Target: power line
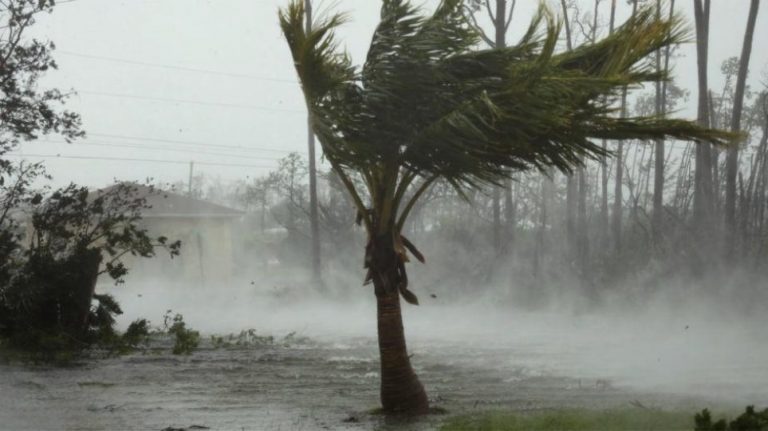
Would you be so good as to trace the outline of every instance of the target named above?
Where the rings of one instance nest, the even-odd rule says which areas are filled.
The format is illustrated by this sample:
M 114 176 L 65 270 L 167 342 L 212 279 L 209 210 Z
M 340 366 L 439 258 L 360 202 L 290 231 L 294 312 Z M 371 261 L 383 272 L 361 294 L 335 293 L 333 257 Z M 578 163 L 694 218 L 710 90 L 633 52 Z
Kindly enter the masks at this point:
M 193 104 L 207 106 L 215 106 L 265 111 L 280 112 L 305 114 L 305 111 L 299 110 L 286 109 L 265 107 L 245 104 L 226 103 L 218 102 L 199 101 L 195 100 L 166 98 L 151 96 L 105 92 L 78 90 L 77 94 L 86 94 L 110 97 L 156 101 L 170 103 L 174 103 Z
M 74 52 L 57 50 L 56 53 L 68 56 L 77 57 L 100 61 L 119 63 L 174 70 L 212 75 L 232 77 L 291 84 L 296 85 L 297 80 L 291 80 L 236 73 L 219 71 L 197 68 L 157 63 L 103 56 L 78 53 Z
M 85 145 L 86 146 L 129 148 L 147 150 L 172 151 L 179 152 L 201 154 L 228 157 L 234 157 L 243 159 L 262 160 L 280 160 L 276 157 L 271 157 L 249 156 L 240 154 L 222 153 L 197 150 L 193 150 L 186 148 L 175 148 L 167 146 L 151 146 L 127 143 L 119 143 L 96 141 L 82 142 L 78 141 L 70 143 L 64 140 L 53 140 L 48 139 L 35 141 L 39 143 L 45 143 L 68 144 L 75 146 Z
M 88 132 L 87 135 L 130 140 L 180 144 L 192 146 L 196 146 L 227 149 L 233 149 L 246 151 L 258 151 L 282 153 L 291 153 L 292 151 L 288 150 L 274 149 L 270 148 L 237 146 L 216 144 L 211 144 L 200 142 L 178 140 L 144 137 L 131 136 L 116 134 L 99 133 L 93 132 Z
M 116 161 L 139 162 L 159 163 L 178 164 L 189 164 L 190 161 L 177 160 L 157 159 L 126 158 L 112 157 L 80 156 L 64 156 L 56 154 L 31 154 L 7 153 L 6 156 L 11 156 L 21 158 L 33 157 L 49 159 L 72 159 L 95 160 Z M 194 163 L 199 165 L 216 166 L 241 167 L 258 168 L 266 168 L 264 169 L 274 168 L 275 166 L 256 165 L 210 162 L 202 162 L 194 161 Z

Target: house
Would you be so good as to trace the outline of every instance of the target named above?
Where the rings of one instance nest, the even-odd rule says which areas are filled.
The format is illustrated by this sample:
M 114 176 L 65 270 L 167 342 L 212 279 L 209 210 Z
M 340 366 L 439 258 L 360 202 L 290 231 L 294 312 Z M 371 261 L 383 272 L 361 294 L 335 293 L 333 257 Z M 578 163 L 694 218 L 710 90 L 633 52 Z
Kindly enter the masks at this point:
M 170 241 L 181 240 L 181 254 L 172 259 L 165 253 L 159 250 L 156 257 L 151 259 L 137 259 L 126 263 L 130 270 L 129 279 L 160 279 L 188 283 L 200 286 L 215 286 L 229 281 L 235 273 L 235 236 L 238 223 L 245 213 L 241 211 L 206 201 L 188 197 L 177 193 L 151 189 L 145 186 L 137 185 L 139 197 L 144 197 L 151 208 L 142 211 L 142 223 L 151 236 L 165 236 Z

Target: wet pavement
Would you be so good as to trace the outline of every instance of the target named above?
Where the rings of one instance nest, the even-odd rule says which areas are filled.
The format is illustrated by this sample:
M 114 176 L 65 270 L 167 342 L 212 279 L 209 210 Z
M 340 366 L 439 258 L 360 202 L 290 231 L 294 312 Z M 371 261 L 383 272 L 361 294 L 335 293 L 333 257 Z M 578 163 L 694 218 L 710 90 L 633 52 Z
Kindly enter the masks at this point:
M 434 405 L 446 411 L 415 421 L 389 420 L 373 412 L 378 404 L 378 366 L 372 305 L 338 307 L 325 303 L 310 306 L 249 308 L 242 314 L 235 308 L 213 321 L 189 308 L 183 311 L 190 326 L 204 332 L 223 334 L 250 327 L 262 328 L 258 334 L 275 336 L 272 342 L 246 336 L 245 345 L 215 348 L 205 335 L 203 345 L 190 356 L 173 356 L 168 345 L 157 351 L 103 359 L 90 359 L 65 367 L 0 363 L 0 430 L 162 430 L 168 428 L 243 430 L 431 430 L 451 415 L 498 409 L 525 411 L 568 407 L 601 408 L 634 406 L 692 411 L 715 405 L 768 404 L 768 351 L 764 332 L 742 325 L 728 326 L 670 321 L 629 319 L 603 316 L 577 317 L 554 314 L 467 313 L 468 307 L 425 307 L 405 312 L 411 359 Z M 157 310 L 120 298 L 128 310 L 142 307 L 145 316 L 161 315 L 165 303 L 144 296 Z M 123 324 L 134 316 L 123 316 Z
M 189 356 L 173 356 L 166 352 L 138 354 L 115 358 L 89 360 L 66 367 L 7 365 L 0 367 L 0 429 L 13 430 L 157 430 L 195 426 L 226 430 L 411 429 L 433 429 L 448 415 L 491 409 L 531 410 L 568 407 L 602 408 L 635 404 L 650 406 L 698 407 L 695 398 L 672 394 L 646 393 L 615 385 L 608 379 L 564 377 L 514 364 L 516 352 L 510 349 L 469 347 L 443 343 L 421 343 L 414 351 L 416 369 L 429 392 L 433 405 L 446 409 L 447 415 L 437 415 L 418 421 L 389 423 L 370 411 L 377 406 L 378 368 L 374 339 L 349 339 L 332 342 L 316 342 L 309 340 L 293 343 L 278 340 L 270 345 L 218 348 L 207 345 Z

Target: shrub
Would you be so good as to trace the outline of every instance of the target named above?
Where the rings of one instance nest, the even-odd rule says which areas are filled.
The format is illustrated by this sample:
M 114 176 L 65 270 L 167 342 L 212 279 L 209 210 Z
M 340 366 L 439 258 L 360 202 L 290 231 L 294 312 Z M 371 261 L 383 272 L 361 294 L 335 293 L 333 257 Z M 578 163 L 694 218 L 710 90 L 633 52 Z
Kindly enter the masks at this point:
M 695 431 L 768 431 L 768 408 L 760 412 L 756 412 L 753 406 L 747 406 L 745 412 L 729 423 L 727 423 L 725 419 L 721 419 L 713 423 L 711 415 L 708 409 L 704 409 L 701 413 L 697 413 L 694 418 L 695 424 Z
M 149 344 L 150 330 L 150 322 L 146 319 L 137 319 L 129 325 L 122 337 L 125 346 L 134 349 L 142 345 L 146 346 Z
M 275 340 L 273 336 L 268 336 L 258 335 L 255 329 L 252 328 L 247 330 L 242 330 L 238 335 L 232 334 L 221 336 L 214 335 L 210 336 L 212 348 L 247 347 L 254 346 L 273 345 Z
M 168 334 L 174 336 L 175 341 L 173 346 L 172 353 L 176 355 L 188 355 L 192 353 L 192 351 L 198 347 L 200 340 L 200 335 L 198 331 L 192 330 L 187 328 L 185 323 L 181 314 L 177 314 L 173 317 L 172 324 L 168 328 L 168 320 L 169 314 L 166 314 L 165 324 Z
M 105 273 L 117 283 L 121 283 L 128 270 L 120 259 L 127 254 L 144 257 L 154 257 L 156 248 L 165 248 L 173 257 L 179 253 L 180 242 L 169 243 L 166 237 L 152 238 L 140 225 L 141 211 L 149 207 L 135 184 L 123 183 L 95 193 L 89 193 L 88 188 L 71 185 L 51 193 L 46 199 L 39 193 L 25 200 L 16 200 L 6 205 L 24 204 L 31 215 L 30 234 L 25 236 L 22 222 L 8 219 L 0 227 L 0 330 L 0 337 L 12 348 L 47 356 L 63 351 L 78 351 L 94 345 L 113 347 L 120 337 L 113 330 L 114 316 L 123 313 L 112 296 L 95 294 L 96 277 Z

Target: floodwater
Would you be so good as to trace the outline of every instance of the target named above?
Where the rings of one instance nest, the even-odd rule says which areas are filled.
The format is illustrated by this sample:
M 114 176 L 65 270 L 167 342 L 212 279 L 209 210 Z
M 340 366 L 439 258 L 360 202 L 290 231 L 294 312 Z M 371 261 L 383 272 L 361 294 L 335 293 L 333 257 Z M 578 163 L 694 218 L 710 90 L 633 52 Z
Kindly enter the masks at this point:
M 568 407 L 606 408 L 619 407 L 682 409 L 693 412 L 705 407 L 742 407 L 746 404 L 768 405 L 768 340 L 764 332 L 742 321 L 715 321 L 711 318 L 604 315 L 579 316 L 560 312 L 519 313 L 474 305 L 427 302 L 420 308 L 407 308 L 405 319 L 412 361 L 434 404 L 448 412 L 415 421 L 391 421 L 371 412 L 378 404 L 378 371 L 373 304 L 368 302 L 298 301 L 292 298 L 261 297 L 254 302 L 247 291 L 206 293 L 185 291 L 160 295 L 155 290 L 125 290 L 116 293 L 125 310 L 141 310 L 140 314 L 127 312 L 120 321 L 123 325 L 141 315 L 160 323 L 167 307 L 183 314 L 190 327 L 209 333 L 227 334 L 254 327 L 259 335 L 273 335 L 274 342 L 264 342 L 245 335 L 246 345 L 214 348 L 208 339 L 191 356 L 173 356 L 166 349 L 158 353 L 139 353 L 116 358 L 86 360 L 68 367 L 0 365 L 0 430 L 114 430 L 206 427 L 225 430 L 311 430 L 434 429 L 449 415 L 493 409 L 533 410 Z

